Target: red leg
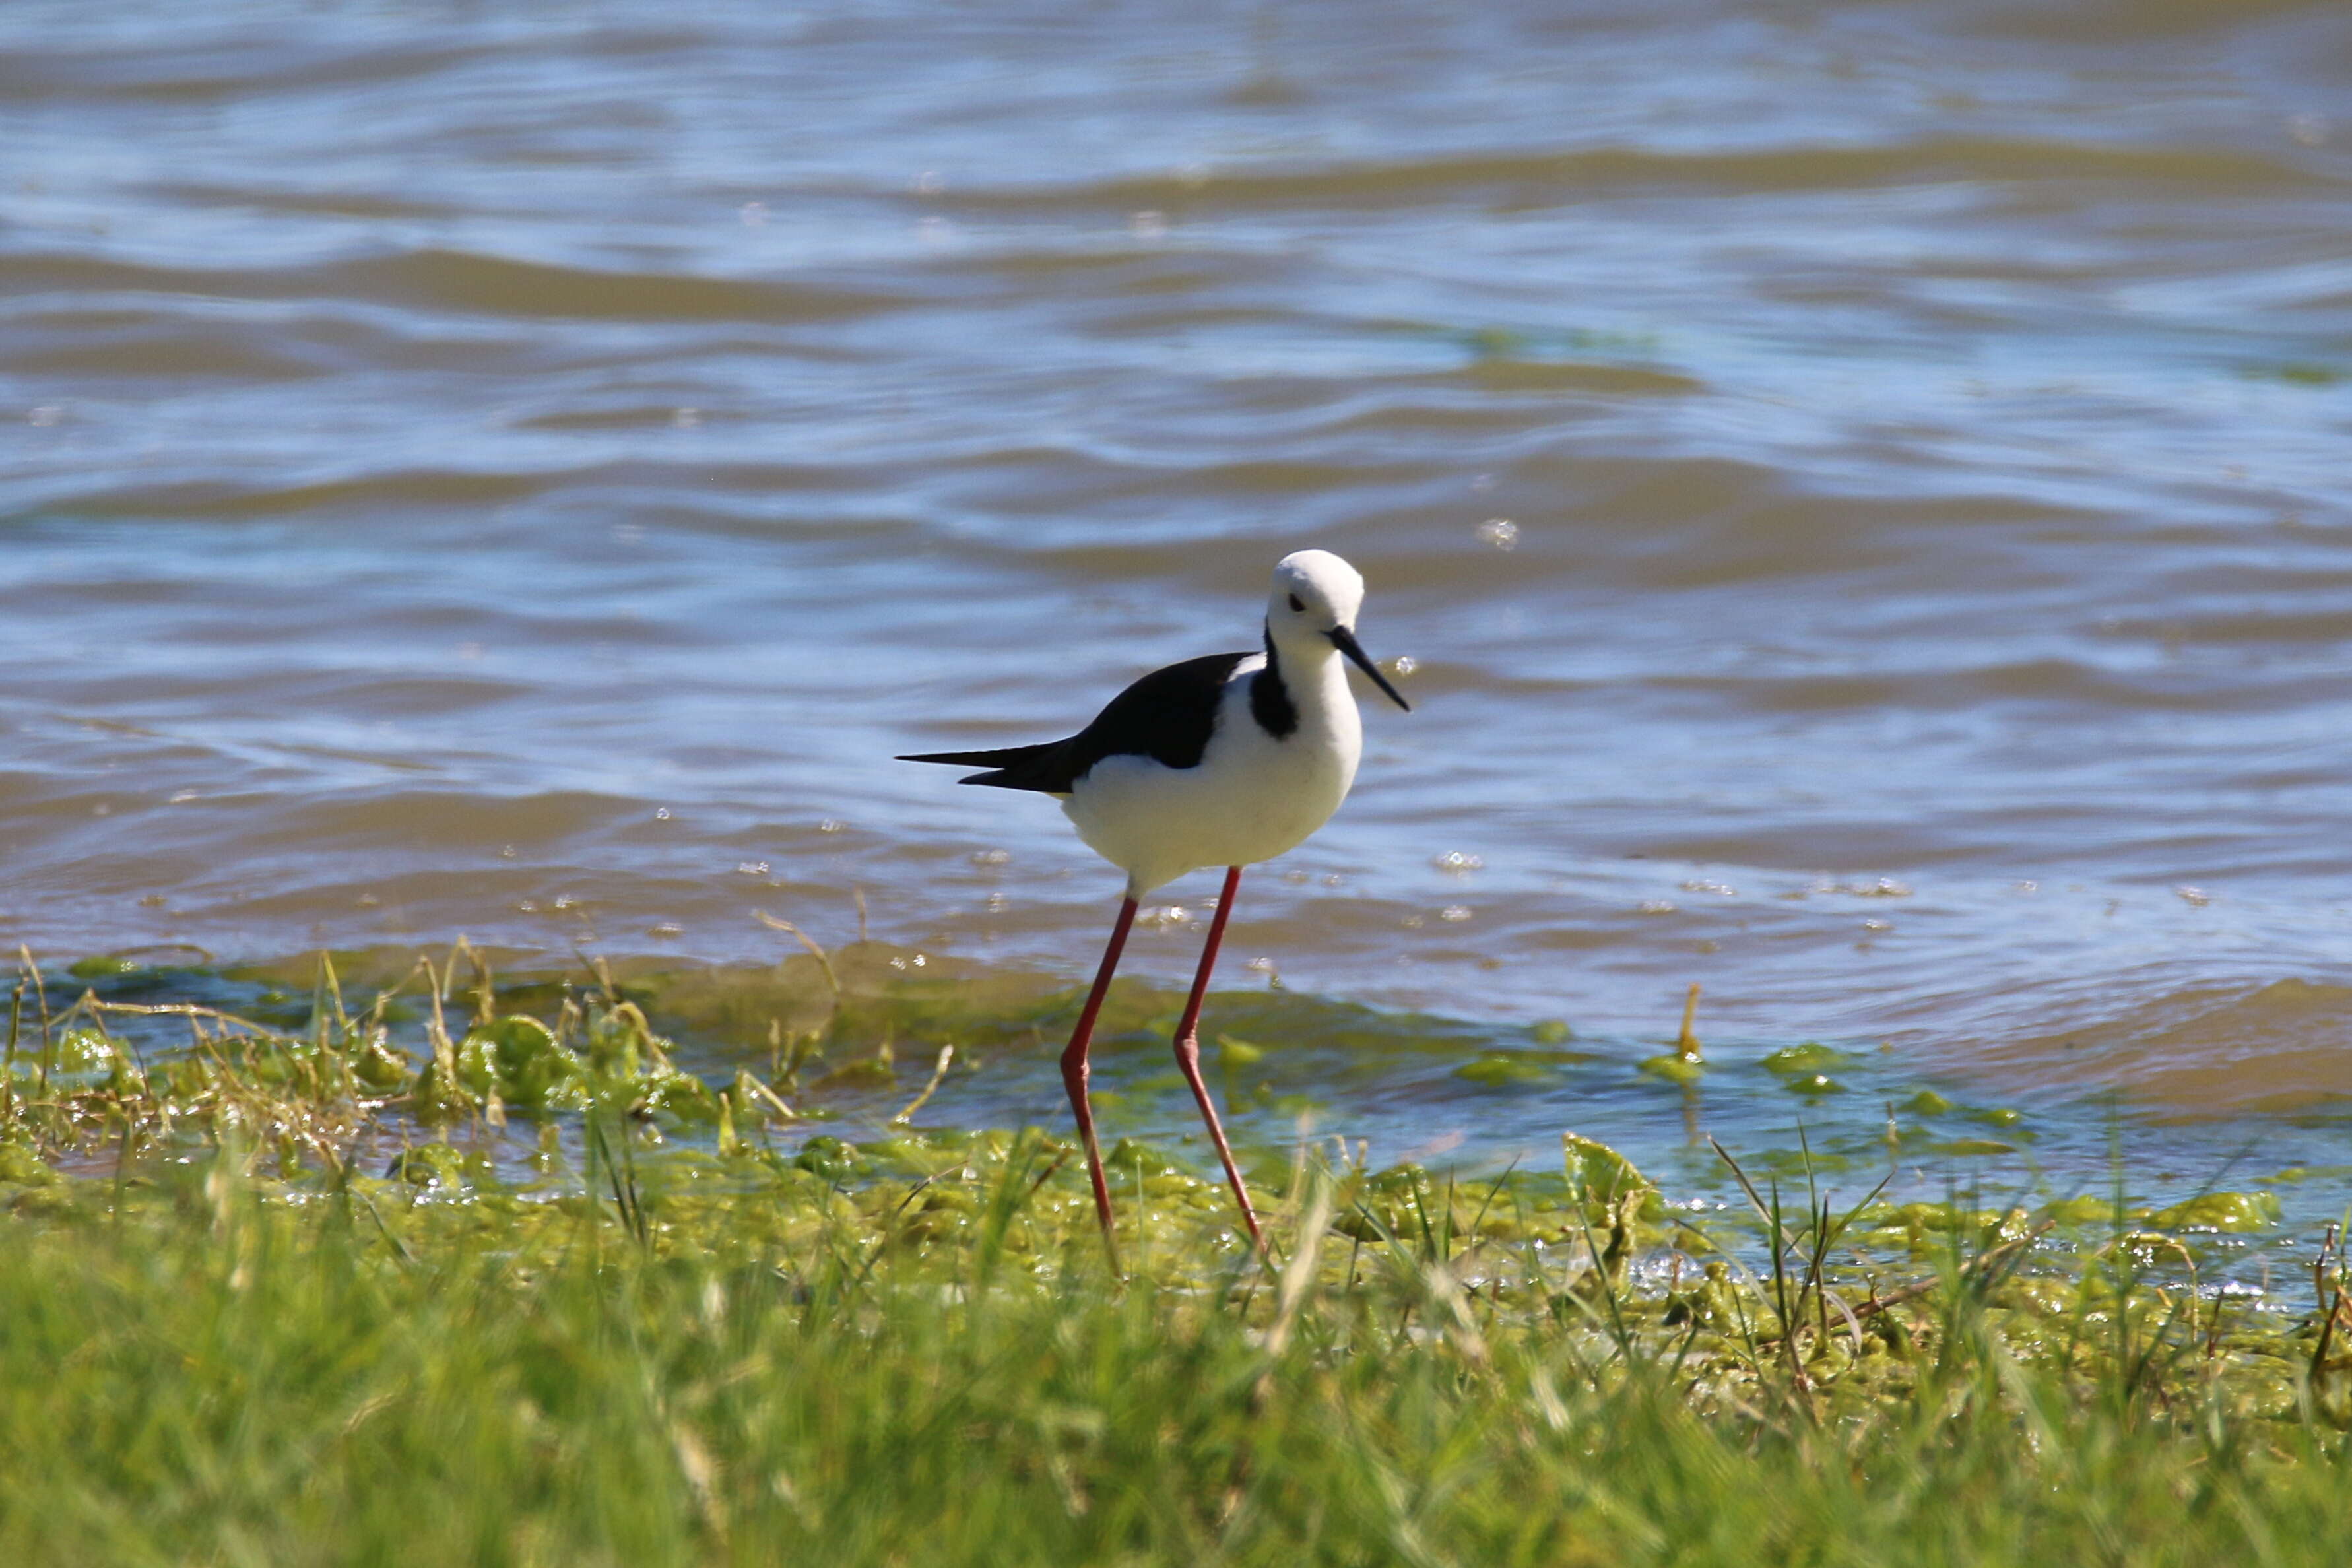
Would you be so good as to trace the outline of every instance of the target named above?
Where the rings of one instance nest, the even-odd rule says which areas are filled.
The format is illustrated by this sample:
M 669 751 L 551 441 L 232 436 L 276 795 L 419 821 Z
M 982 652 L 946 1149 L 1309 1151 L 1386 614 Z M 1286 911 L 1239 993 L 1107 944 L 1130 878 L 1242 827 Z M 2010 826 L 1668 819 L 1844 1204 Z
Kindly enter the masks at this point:
M 1208 934 L 1195 980 L 1173 1041 L 1177 1061 L 1192 1089 L 1213 1141 L 1245 1226 L 1258 1251 L 1263 1255 L 1267 1251 L 1243 1179 L 1238 1171 L 1214 1107 L 1200 1073 L 1197 1029 L 1199 1016 L 1234 898 L 1242 868 L 1235 865 L 1229 868 Z
M 1092 1032 L 1138 909 L 1138 900 L 1130 895 L 1124 900 L 1097 975 L 1071 1039 L 1061 1058 L 1061 1068 L 1087 1155 L 1100 1222 L 1114 1274 L 1120 1272 L 1111 1204 L 1087 1094 L 1090 1073 L 1088 1052 Z

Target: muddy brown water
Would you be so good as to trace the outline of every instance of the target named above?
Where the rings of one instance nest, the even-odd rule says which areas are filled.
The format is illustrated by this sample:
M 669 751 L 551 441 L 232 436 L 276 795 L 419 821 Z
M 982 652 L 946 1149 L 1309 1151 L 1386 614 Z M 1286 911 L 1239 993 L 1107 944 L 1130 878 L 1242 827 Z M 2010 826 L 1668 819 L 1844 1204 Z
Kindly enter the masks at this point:
M 763 910 L 836 943 L 856 933 L 988 970 L 1086 973 L 1117 892 L 1047 802 L 970 791 L 892 752 L 1052 738 L 1157 663 L 1250 642 L 1269 562 L 1303 544 L 1339 550 L 1370 579 L 1364 642 L 1396 666 L 1415 713 L 1371 705 L 1357 794 L 1310 845 L 1244 881 L 1228 980 L 1501 1029 L 1547 1018 L 1630 1051 L 1671 1035 L 1685 984 L 1706 985 L 1702 1028 L 1736 1054 L 1816 1037 L 2036 1105 L 2118 1087 L 2150 1116 L 2343 1142 L 2352 1094 L 2352 14 L 2339 5 L 2123 0 L 2065 8 L 2005 4 L 986 7 L 406 4 L 15 4 L 0 34 L 0 935 L 56 956 L 175 942 L 229 960 L 449 939 L 742 963 L 778 954 Z M 1181 984 L 1213 879 L 1166 889 L 1132 951 L 1138 973 Z

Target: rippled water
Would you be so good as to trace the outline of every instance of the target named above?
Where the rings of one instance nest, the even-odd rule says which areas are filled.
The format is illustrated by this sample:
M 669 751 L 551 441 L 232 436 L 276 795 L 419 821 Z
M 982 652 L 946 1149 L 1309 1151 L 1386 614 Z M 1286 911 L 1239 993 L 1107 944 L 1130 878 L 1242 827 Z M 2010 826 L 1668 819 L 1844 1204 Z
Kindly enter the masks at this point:
M 2168 1114 L 2342 1110 L 2352 1095 L 2352 15 L 2339 5 L 2121 0 L 2091 5 L 1108 5 L 1077 12 L 888 6 L 14 4 L 0 27 L 0 934 L 56 954 L 182 942 L 228 958 L 430 939 L 740 961 L 778 952 L 761 909 L 832 941 L 875 938 L 1007 970 L 1087 971 L 1118 889 L 1045 801 L 964 790 L 891 752 L 1055 737 L 1154 664 L 1250 642 L 1270 561 L 1309 542 L 1348 554 L 1370 581 L 1365 642 L 1411 661 L 1412 716 L 1372 704 L 1358 793 L 1320 837 L 1244 881 L 1228 978 L 1493 1024 L 1559 1017 L 1583 1037 L 1667 1037 L 1688 981 L 1706 986 L 1701 1033 L 1757 1047 L 1816 1036 L 2032 1095 L 2119 1083 Z M 1139 973 L 1181 980 L 1208 874 L 1176 885 L 1133 951 Z

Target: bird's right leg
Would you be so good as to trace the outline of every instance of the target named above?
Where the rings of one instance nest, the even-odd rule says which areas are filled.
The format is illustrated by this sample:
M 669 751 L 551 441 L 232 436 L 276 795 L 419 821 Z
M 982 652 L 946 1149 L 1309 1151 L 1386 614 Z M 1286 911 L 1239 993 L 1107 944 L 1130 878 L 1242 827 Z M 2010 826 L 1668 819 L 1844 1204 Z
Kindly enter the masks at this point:
M 1197 973 L 1173 1040 L 1174 1054 L 1209 1131 L 1254 1247 L 1270 1263 L 1270 1256 L 1242 1176 L 1236 1165 L 1214 1105 L 1202 1076 L 1199 1061 L 1198 1022 L 1237 889 L 1242 867 L 1233 866 L 1228 870 L 1203 948 Z
M 1120 1272 L 1110 1198 L 1087 1094 L 1090 1069 L 1088 1054 L 1092 1032 L 1139 907 L 1136 897 L 1125 897 L 1097 973 L 1071 1039 L 1061 1058 L 1062 1072 L 1087 1155 L 1099 1219 L 1114 1275 Z

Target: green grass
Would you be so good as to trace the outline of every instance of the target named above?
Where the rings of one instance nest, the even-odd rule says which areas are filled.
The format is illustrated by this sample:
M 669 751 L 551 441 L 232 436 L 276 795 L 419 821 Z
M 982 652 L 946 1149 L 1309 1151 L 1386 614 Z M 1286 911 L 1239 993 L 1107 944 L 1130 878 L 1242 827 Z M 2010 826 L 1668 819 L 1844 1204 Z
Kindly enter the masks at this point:
M 2352 1323 L 2341 1253 L 2329 1247 L 2294 1289 L 2252 1304 L 2197 1289 L 2221 1229 L 2266 1220 L 2231 1194 L 2162 1216 L 2079 1198 L 2036 1210 L 1909 1204 L 1739 1170 L 1748 1215 L 1678 1211 L 1613 1151 L 1572 1138 L 1559 1170 L 1473 1181 L 1299 1155 L 1259 1168 L 1279 1261 L 1268 1271 L 1239 1242 L 1219 1188 L 1135 1143 L 1110 1152 L 1129 1278 L 1110 1278 L 1074 1151 L 1035 1132 L 903 1131 L 865 1145 L 775 1136 L 767 1085 L 684 1083 L 662 1040 L 616 991 L 528 1027 L 488 990 L 436 1022 L 424 1065 L 373 1062 L 374 1025 L 344 1010 L 323 973 L 304 1034 L 199 1017 L 184 1051 L 135 1053 L 89 1008 L 19 1035 L 0 1099 L 0 1562 L 153 1563 L 2338 1563 L 2352 1560 Z
M 2310 1335 L 2190 1310 L 2104 1264 L 2056 1280 L 1927 1267 L 1927 1291 L 1822 1336 L 1802 1300 L 1780 1338 L 1772 1281 L 1700 1274 L 1684 1292 L 1623 1290 L 1572 1245 L 1553 1267 L 1515 1246 L 1465 1258 L 1475 1226 L 1386 1236 L 1357 1175 L 1307 1176 L 1280 1227 L 1294 1264 L 1264 1279 L 1219 1225 L 1167 1216 L 1124 1288 L 1108 1279 L 1077 1201 L 1031 1206 L 1055 1152 L 1033 1137 L 936 1179 L 844 1189 L 790 1165 L 729 1193 L 671 1189 L 538 1202 L 354 1179 L 313 1191 L 221 1161 L 134 1180 L 21 1186 L 0 1254 L 0 1560 L 30 1563 L 2335 1563 L 2352 1560 L 2346 1440 L 2308 1381 Z M 1371 1239 L 1319 1226 L 1336 1213 Z

